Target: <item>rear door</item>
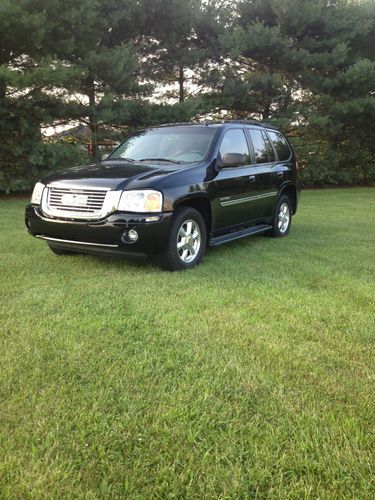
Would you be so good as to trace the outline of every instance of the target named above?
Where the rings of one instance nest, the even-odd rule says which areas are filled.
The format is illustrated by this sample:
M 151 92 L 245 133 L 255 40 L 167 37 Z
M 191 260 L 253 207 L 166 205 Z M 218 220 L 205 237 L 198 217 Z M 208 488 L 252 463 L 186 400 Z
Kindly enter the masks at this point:
M 214 181 L 216 196 L 214 203 L 214 223 L 215 229 L 236 225 L 251 221 L 258 218 L 258 202 L 257 167 L 252 164 L 250 155 L 248 142 L 243 127 L 229 129 L 225 132 L 220 144 L 218 153 L 218 157 L 221 158 L 226 154 L 236 153 L 245 155 L 246 159 L 245 165 L 239 165 L 232 167 L 221 168 L 216 176 Z
M 259 193 L 259 200 L 258 204 L 259 216 L 262 218 L 268 217 L 272 215 L 282 180 L 282 173 L 280 176 L 278 165 L 274 148 L 267 134 L 263 128 L 247 128 L 251 140 L 256 168 Z
M 276 152 L 277 159 L 276 163 L 273 168 L 273 172 L 276 176 L 275 182 L 278 188 L 279 189 L 289 181 L 293 178 L 293 158 L 291 149 L 287 140 L 282 133 L 276 130 L 267 129 L 267 133 L 273 145 Z

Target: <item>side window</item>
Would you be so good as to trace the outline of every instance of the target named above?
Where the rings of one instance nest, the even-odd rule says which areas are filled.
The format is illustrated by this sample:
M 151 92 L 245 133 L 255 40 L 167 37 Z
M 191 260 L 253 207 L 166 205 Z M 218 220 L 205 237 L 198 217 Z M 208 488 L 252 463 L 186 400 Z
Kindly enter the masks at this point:
M 288 143 L 284 136 L 279 132 L 275 131 L 268 130 L 268 133 L 273 143 L 278 154 L 278 156 L 280 161 L 284 161 L 289 159 L 291 155 L 291 151 Z
M 254 149 L 256 163 L 266 163 L 275 161 L 275 157 L 273 149 L 271 144 L 266 134 L 261 130 L 251 129 L 249 130 Z
M 221 157 L 229 153 L 236 153 L 245 155 L 246 159 L 246 164 L 250 163 L 250 158 L 248 146 L 243 129 L 233 129 L 227 131 L 223 137 L 219 152 Z

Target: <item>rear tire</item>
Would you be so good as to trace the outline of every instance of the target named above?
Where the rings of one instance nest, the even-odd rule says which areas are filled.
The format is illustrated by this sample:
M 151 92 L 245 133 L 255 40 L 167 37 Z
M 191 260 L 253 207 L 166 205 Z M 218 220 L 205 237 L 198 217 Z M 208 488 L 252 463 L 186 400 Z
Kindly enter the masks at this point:
M 196 210 L 190 207 L 182 207 L 177 209 L 173 218 L 169 232 L 167 245 L 164 251 L 158 257 L 158 263 L 164 269 L 172 271 L 188 269 L 198 264 L 202 260 L 206 245 L 207 235 L 206 224 L 201 214 Z
M 270 235 L 274 237 L 284 237 L 288 235 L 290 230 L 292 219 L 292 212 L 291 201 L 287 195 L 281 195 L 278 201 L 274 212 L 272 225 L 273 227 L 271 231 L 270 230 Z

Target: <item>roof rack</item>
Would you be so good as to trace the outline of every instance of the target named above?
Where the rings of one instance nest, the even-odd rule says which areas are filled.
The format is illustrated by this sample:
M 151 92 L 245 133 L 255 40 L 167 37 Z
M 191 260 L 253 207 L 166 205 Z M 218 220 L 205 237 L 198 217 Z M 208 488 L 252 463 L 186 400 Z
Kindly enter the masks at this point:
M 178 126 L 192 126 L 196 125 L 200 126 L 211 125 L 222 125 L 228 123 L 236 124 L 240 124 L 255 125 L 267 128 L 278 130 L 274 125 L 256 120 L 234 119 L 233 120 L 213 121 L 209 121 L 209 120 L 201 122 L 176 122 L 160 124 L 155 126 L 155 128 L 163 127 Z
M 155 125 L 155 128 L 173 126 L 179 126 L 198 125 L 205 125 L 205 122 L 174 122 L 170 123 L 164 123 L 159 125 Z
M 277 130 L 277 126 L 276 128 L 274 125 L 264 122 L 255 120 L 251 120 L 239 119 L 238 120 L 234 119 L 232 120 L 226 120 L 225 123 L 232 123 L 243 124 L 256 125 L 260 126 Z

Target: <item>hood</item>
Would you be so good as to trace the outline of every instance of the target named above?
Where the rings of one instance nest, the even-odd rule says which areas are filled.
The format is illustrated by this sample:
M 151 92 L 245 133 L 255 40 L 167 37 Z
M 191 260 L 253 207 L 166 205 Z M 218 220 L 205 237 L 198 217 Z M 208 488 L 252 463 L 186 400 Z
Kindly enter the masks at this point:
M 179 168 L 177 165 L 170 164 L 166 165 L 152 164 L 141 164 L 118 161 L 106 161 L 102 163 L 86 166 L 80 166 L 71 168 L 51 175 L 43 179 L 43 183 L 48 184 L 58 183 L 80 187 L 101 187 L 108 188 L 112 190 L 120 190 L 125 189 L 130 183 L 133 188 L 152 186 L 153 182 L 168 174 L 173 172 Z

